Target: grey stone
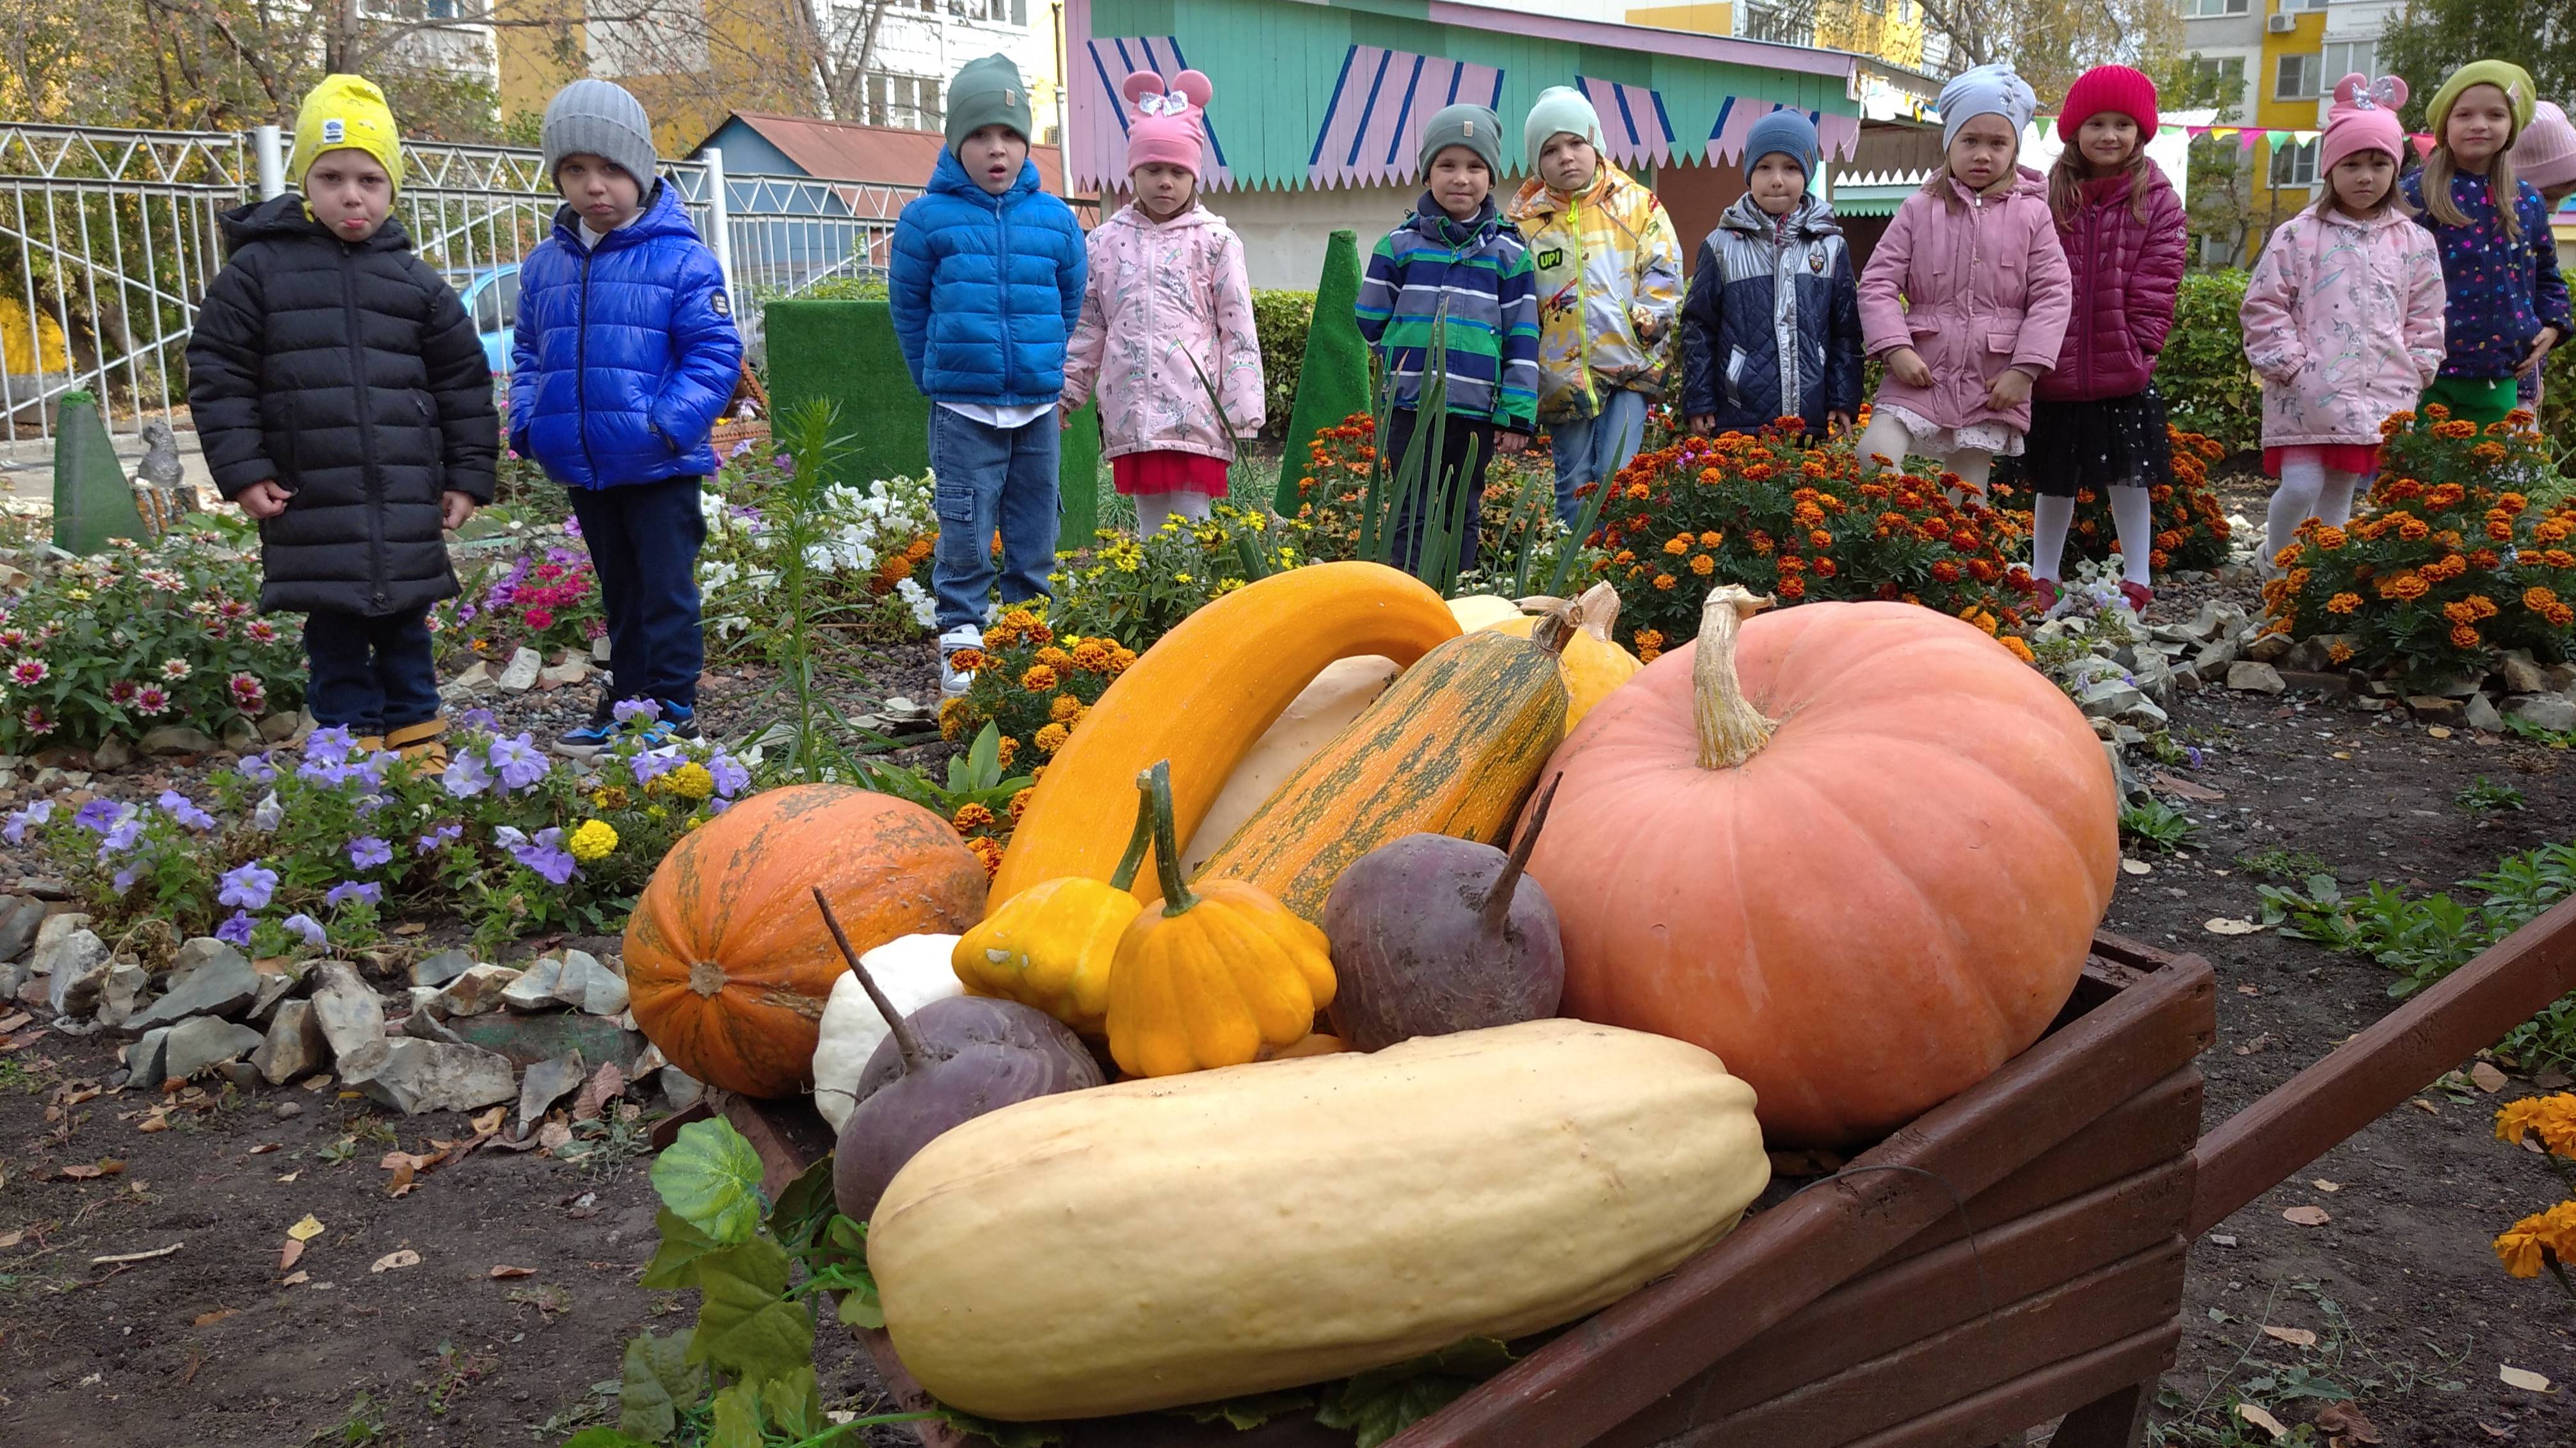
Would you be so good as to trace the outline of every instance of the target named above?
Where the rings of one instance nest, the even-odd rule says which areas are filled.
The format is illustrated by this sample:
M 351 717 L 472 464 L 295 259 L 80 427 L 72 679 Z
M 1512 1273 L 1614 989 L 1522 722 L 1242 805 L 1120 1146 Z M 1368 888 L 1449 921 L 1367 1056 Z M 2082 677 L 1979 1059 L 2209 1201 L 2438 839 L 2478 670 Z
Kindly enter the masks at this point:
M 2106 718 L 2116 717 L 2145 702 L 2145 694 L 2133 685 L 2124 684 L 2115 678 L 2100 680 L 2087 685 L 2078 693 L 2076 700 L 2083 712 L 2090 716 Z
M 456 1045 L 469 1044 L 443 1020 L 432 1011 L 424 1008 L 414 1010 L 404 1018 L 398 1033 L 404 1036 Z
M 2417 721 L 2429 725 L 2455 725 L 2463 722 L 2465 712 L 2464 705 L 2457 699 L 2428 695 L 2417 695 L 2406 698 L 2406 704 Z
M 2226 686 L 2231 690 L 2277 694 L 2285 691 L 2286 685 L 2278 670 L 2269 663 L 2251 660 L 2242 660 L 2230 666 L 2225 677 Z M 2278 634 L 2266 638 L 2279 638 Z
M 210 960 L 182 978 L 168 993 L 126 1022 L 125 1029 L 132 1034 L 197 1016 L 233 1017 L 245 1014 L 258 997 L 261 978 L 249 962 L 234 953 L 230 958 Z
M 497 679 L 497 687 L 506 692 L 526 692 L 535 687 L 544 667 L 542 656 L 533 649 L 522 647 L 516 651 Z
M 567 950 L 564 954 L 560 980 L 554 998 L 568 1006 L 601 1016 L 615 1016 L 627 1010 L 629 994 L 622 972 L 605 964 L 586 952 Z
M 547 956 L 536 960 L 502 991 L 500 1000 L 513 1011 L 534 1012 L 555 1008 L 555 990 L 562 979 L 563 963 L 559 957 Z
M 580 685 L 591 676 L 593 669 L 587 655 L 574 655 L 562 663 L 542 669 L 538 676 L 536 688 L 549 689 Z
M 2576 694 L 2576 662 L 2563 662 L 2548 666 L 2544 671 L 2548 679 L 2550 692 L 2566 694 Z
M 497 1013 L 445 1023 L 462 1042 L 499 1053 L 523 1068 L 579 1050 L 587 1061 L 628 1061 L 646 1044 L 642 1035 L 622 1026 L 620 1020 L 593 1016 L 579 1012 L 554 1011 L 543 1014 Z
M 2387 711 L 2391 706 L 2389 699 L 2364 694 L 2353 698 L 2353 707 L 2361 712 L 2375 714 Z
M 2239 659 L 2241 650 L 2232 638 L 2221 638 L 2202 647 L 2193 657 L 2193 667 L 2205 679 L 2222 678 L 2225 670 Z
M 164 1041 L 165 1057 L 163 1067 L 165 1079 L 187 1079 L 210 1066 L 238 1058 L 264 1043 L 260 1032 L 217 1018 L 200 1016 L 171 1027 Z
M 103 941 L 92 931 L 81 929 L 70 932 L 38 961 L 49 978 L 47 1003 L 55 1017 L 87 1016 L 95 1008 L 110 968 L 108 949 Z
M 441 989 L 431 1004 L 431 1010 L 448 1017 L 476 1015 L 499 1008 L 504 991 L 520 978 L 520 972 L 493 964 L 476 964 Z
M 309 1001 L 296 1000 L 282 1003 L 259 1048 L 249 1058 L 269 1085 L 281 1085 L 324 1068 L 329 1062 L 329 1044 L 324 1037 Z
M 555 1103 L 578 1088 L 587 1077 L 587 1069 L 580 1051 L 576 1050 L 564 1056 L 538 1063 L 527 1068 L 522 1078 L 517 1115 L 519 1136 L 524 1137 L 532 1124 L 543 1117 Z
M 140 741 L 140 747 L 144 753 L 155 755 L 183 755 L 211 753 L 219 747 L 218 741 L 191 727 L 178 725 L 164 725 L 146 732 Z
M 46 917 L 45 903 L 21 894 L 0 898 L 0 960 L 15 961 L 24 959 L 32 948 L 38 932 Z
M 2549 676 L 2533 659 L 2526 650 L 2509 650 L 2502 655 L 2497 672 L 2507 694 L 2538 694 L 2552 691 Z
M 2317 672 L 2328 666 L 2328 655 L 2318 639 L 2310 638 L 2295 642 L 2290 650 L 2274 662 L 2282 671 Z
M 125 1048 L 122 1060 L 131 1074 L 131 1081 L 141 1089 L 157 1090 L 166 1077 L 164 1069 L 169 1028 L 160 1028 L 148 1032 Z
M 225 748 L 241 754 L 256 752 L 260 748 L 262 741 L 257 729 L 247 720 L 237 718 L 230 721 L 224 726 L 221 736 L 221 743 Z
M 120 736 L 111 735 L 101 741 L 92 753 L 92 764 L 95 769 L 102 772 L 111 772 L 121 770 L 130 764 L 134 756 L 132 746 Z
M 2469 696 L 2463 711 L 2464 722 L 2469 728 L 2491 732 L 2501 732 L 2504 728 L 2503 718 L 2486 696 L 2482 693 Z
M 505 1057 L 473 1047 L 405 1037 L 376 1042 L 338 1061 L 344 1083 L 408 1115 L 437 1110 L 468 1111 L 512 1099 L 516 1090 L 515 1074 Z
M 270 715 L 259 721 L 258 729 L 262 740 L 272 744 L 282 743 L 294 737 L 299 731 L 301 723 L 300 715 L 296 712 L 282 711 Z
M 245 1023 L 262 1030 L 268 1029 L 280 1008 L 300 984 L 300 978 L 294 975 L 259 972 L 258 995 L 242 1018 Z
M 290 1101 L 283 1101 L 276 1104 L 273 1110 L 275 1118 L 281 1120 L 291 1120 L 303 1114 L 304 1108 L 301 1103 Z
M 2163 709 L 2150 699 L 2141 698 L 2138 702 L 2122 712 L 2118 718 L 2155 727 L 2163 727 L 2169 723 L 2169 717 Z
M 2287 635 L 2276 633 L 2266 633 L 2256 637 L 2245 649 L 2245 656 L 2259 663 L 2270 664 L 2279 662 L 2295 648 L 2295 643 Z
M 658 1075 L 658 1082 L 672 1111 L 683 1111 L 696 1104 L 704 1096 L 705 1088 L 701 1083 L 675 1066 L 665 1066 Z
M 97 1019 L 102 1026 L 116 1028 L 139 1012 L 151 978 L 141 965 L 128 961 L 112 962 L 102 987 L 97 1008 Z
M 57 767 L 38 767 L 31 781 L 31 791 L 41 796 L 53 794 L 67 787 L 67 773 Z
M 49 995 L 50 977 L 29 973 L 22 978 L 15 997 L 18 1004 L 32 1011 L 41 1011 L 49 1008 Z
M 411 985 L 404 990 L 407 1000 L 406 1010 L 408 1014 L 420 1014 L 434 1011 L 442 992 L 439 988 L 417 985 Z
M 2436 695 L 2463 701 L 2482 690 L 2484 681 L 2483 674 L 2462 674 L 2448 679 L 2430 692 Z
M 211 937 L 195 937 L 184 942 L 174 954 L 168 977 L 169 984 L 174 987 L 205 965 L 213 962 L 229 960 L 249 965 L 247 957 L 230 943 Z
M 442 697 L 452 699 L 471 696 L 490 689 L 494 683 L 487 663 L 477 661 L 439 687 Z
M 14 998 L 19 988 L 27 978 L 24 967 L 14 962 L 0 962 L 0 1002 L 5 1002 Z
M 40 925 L 29 959 L 37 974 L 49 974 L 51 969 L 49 962 L 52 955 L 71 934 L 89 928 L 92 919 L 86 914 L 74 911 L 50 915 Z
M 260 1080 L 258 1069 L 245 1060 L 233 1059 L 217 1063 L 214 1068 L 217 1075 L 238 1089 L 248 1090 L 259 1084 Z
M 591 641 L 590 652 L 593 663 L 604 666 L 611 661 L 611 640 L 604 634 Z
M 451 949 L 436 953 L 415 962 L 409 968 L 409 981 L 413 986 L 440 987 L 455 979 L 476 963 L 472 955 L 464 950 Z
M 314 1013 L 336 1059 L 344 1060 L 370 1045 L 385 1041 L 385 1018 L 381 1000 L 345 962 L 327 962 L 317 967 L 312 978 L 316 985 L 311 998 Z
M 2538 727 L 2556 732 L 2576 732 L 2576 700 L 2563 693 L 2546 693 L 2526 696 L 2509 700 L 2505 713 Z

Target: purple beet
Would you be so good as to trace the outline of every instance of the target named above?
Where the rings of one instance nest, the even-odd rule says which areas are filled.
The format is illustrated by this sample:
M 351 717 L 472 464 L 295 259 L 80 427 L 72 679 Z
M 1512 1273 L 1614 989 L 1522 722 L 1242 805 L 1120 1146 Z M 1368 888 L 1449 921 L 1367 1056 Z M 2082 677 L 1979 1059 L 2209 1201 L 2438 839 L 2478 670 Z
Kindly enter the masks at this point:
M 1359 1050 L 1372 1051 L 1411 1037 L 1453 1033 L 1555 1016 L 1565 978 L 1558 923 L 1543 887 L 1523 869 L 1554 797 L 1554 781 L 1510 854 L 1488 845 L 1436 834 L 1410 834 L 1373 850 L 1346 869 L 1328 895 L 1323 921 L 1338 983 L 1329 1014 L 1335 1033 Z

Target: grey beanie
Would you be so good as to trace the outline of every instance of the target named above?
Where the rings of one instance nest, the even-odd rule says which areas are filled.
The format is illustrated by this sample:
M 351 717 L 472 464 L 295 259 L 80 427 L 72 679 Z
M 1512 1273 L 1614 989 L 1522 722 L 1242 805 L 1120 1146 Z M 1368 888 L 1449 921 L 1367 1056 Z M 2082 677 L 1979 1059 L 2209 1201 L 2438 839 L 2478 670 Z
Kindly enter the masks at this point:
M 950 82 L 945 122 L 945 137 L 948 150 L 953 154 L 976 130 L 995 125 L 1005 126 L 1026 141 L 1035 139 L 1029 95 L 1021 74 L 1010 58 L 997 52 L 965 63 Z
M 1497 182 L 1503 174 L 1500 162 L 1501 123 L 1498 114 L 1489 107 L 1468 103 L 1452 104 L 1434 114 L 1426 124 L 1417 163 L 1426 180 L 1434 160 L 1441 151 L 1454 146 L 1467 148 L 1481 159 Z
M 613 82 L 585 77 L 568 84 L 550 100 L 541 125 L 541 149 L 548 179 L 552 179 L 566 157 L 577 154 L 597 155 L 628 173 L 649 194 L 656 175 L 657 154 L 647 113 L 634 96 Z

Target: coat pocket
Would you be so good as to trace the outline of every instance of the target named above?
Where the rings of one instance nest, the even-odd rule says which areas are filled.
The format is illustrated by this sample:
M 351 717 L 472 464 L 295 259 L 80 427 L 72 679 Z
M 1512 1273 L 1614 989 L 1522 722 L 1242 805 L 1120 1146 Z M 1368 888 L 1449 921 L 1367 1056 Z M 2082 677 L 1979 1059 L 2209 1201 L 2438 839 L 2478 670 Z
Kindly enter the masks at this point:
M 1730 352 L 1724 375 L 1724 390 L 1727 403 L 1732 407 L 1742 407 L 1741 378 L 1748 356 L 1742 347 L 1733 347 Z

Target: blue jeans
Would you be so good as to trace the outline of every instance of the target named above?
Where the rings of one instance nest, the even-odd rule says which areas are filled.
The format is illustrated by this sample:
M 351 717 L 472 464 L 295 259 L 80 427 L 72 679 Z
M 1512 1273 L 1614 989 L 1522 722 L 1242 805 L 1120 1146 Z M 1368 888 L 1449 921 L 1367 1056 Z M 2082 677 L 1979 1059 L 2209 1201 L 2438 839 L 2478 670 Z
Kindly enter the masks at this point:
M 1576 522 L 1583 505 L 1575 490 L 1585 483 L 1609 481 L 1636 454 L 1641 445 L 1647 406 L 1646 394 L 1628 389 L 1608 389 L 1602 396 L 1602 412 L 1592 419 L 1549 425 L 1556 475 L 1557 515 L 1570 527 Z
M 703 660 L 700 598 L 694 568 L 705 534 L 698 477 L 568 490 L 598 579 L 611 645 L 612 696 L 617 699 L 650 699 L 694 708 Z
M 1060 417 L 1054 409 L 1017 429 L 990 427 L 933 402 L 928 427 L 929 457 L 935 481 L 934 505 L 939 524 L 933 572 L 937 630 L 984 623 L 997 578 L 989 543 L 998 528 L 1002 541 L 1000 597 L 1008 605 L 1045 597 L 1059 528 Z
M 358 736 L 376 736 L 439 717 L 440 703 L 426 608 L 379 616 L 318 609 L 308 613 L 304 635 L 309 667 L 307 703 L 318 723 L 324 727 L 343 726 Z

